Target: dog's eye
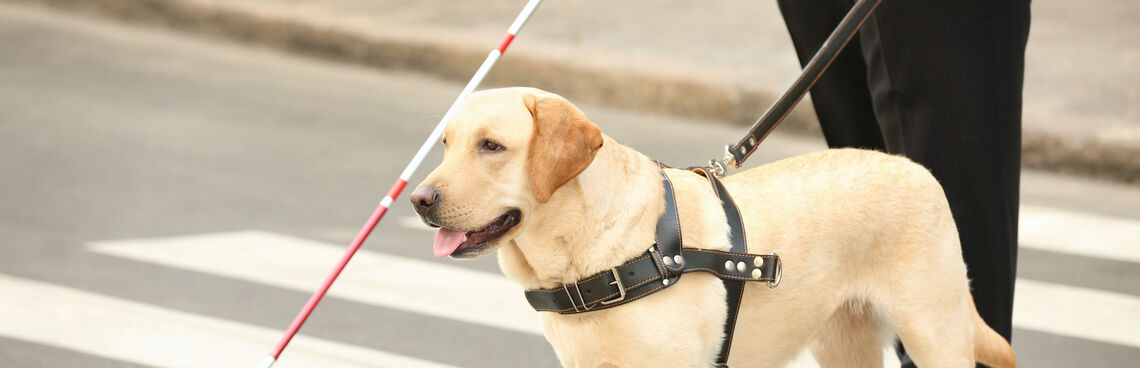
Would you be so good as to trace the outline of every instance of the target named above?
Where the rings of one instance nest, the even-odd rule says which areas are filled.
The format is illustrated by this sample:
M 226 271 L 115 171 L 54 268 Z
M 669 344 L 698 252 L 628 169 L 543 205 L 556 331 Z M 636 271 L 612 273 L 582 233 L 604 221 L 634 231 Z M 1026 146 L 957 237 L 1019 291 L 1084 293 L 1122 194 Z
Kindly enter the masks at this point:
M 484 140 L 481 146 L 481 150 L 485 152 L 496 152 L 500 151 L 504 149 L 502 146 L 495 142 L 490 140 Z

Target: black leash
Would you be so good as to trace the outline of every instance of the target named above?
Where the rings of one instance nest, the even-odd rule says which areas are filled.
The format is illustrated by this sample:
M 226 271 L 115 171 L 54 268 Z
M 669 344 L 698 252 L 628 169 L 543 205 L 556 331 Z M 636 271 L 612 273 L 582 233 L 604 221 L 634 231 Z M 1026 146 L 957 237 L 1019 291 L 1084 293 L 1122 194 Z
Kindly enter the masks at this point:
M 882 0 L 859 0 L 847 14 L 804 68 L 799 78 L 768 109 L 754 124 L 751 130 L 734 145 L 726 145 L 723 159 L 710 161 L 709 171 L 720 177 L 726 175 L 729 168 L 736 169 L 754 152 L 756 148 L 787 115 L 810 89 L 862 26 Z

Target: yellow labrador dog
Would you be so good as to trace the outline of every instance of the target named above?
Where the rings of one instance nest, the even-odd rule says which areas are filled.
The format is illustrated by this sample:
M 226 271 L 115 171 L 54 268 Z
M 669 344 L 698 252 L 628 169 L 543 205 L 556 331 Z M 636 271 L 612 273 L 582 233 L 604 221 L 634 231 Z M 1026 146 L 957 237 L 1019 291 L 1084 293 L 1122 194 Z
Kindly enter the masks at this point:
M 842 149 L 802 155 L 731 175 L 723 180 L 741 210 L 751 254 L 779 253 L 783 261 L 783 280 L 777 289 L 758 283 L 747 283 L 733 342 L 730 364 L 735 367 L 782 367 L 808 347 L 822 367 L 882 367 L 882 346 L 897 334 L 919 367 L 974 367 L 975 361 L 998 367 L 1015 367 L 1016 360 L 1011 346 L 981 320 L 973 305 L 955 225 L 940 185 L 925 168 L 900 157 L 862 150 Z M 439 228 L 433 248 L 437 257 L 472 258 L 498 251 L 502 272 L 528 289 L 554 288 L 615 267 L 643 253 L 654 242 L 655 224 L 665 208 L 658 167 L 647 157 L 606 137 L 576 106 L 557 95 L 531 88 L 506 88 L 474 93 L 443 134 L 444 160 L 415 190 L 411 199 L 424 221 Z M 566 367 L 708 367 L 721 347 L 726 312 L 725 289 L 719 278 L 705 273 L 689 273 L 668 289 L 615 308 L 570 315 L 542 312 L 545 335 Z M 725 214 L 707 179 L 688 171 L 666 169 L 675 188 L 685 246 L 726 251 L 730 247 Z

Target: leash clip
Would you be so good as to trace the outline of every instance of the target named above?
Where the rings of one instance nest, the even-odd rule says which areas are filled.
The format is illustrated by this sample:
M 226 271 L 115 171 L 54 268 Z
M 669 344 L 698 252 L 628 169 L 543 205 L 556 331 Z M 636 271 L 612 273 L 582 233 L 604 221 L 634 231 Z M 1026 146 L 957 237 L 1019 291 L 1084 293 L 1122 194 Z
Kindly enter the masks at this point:
M 727 175 L 729 168 L 735 169 L 739 168 L 739 165 L 730 151 L 731 147 L 730 145 L 724 145 L 725 152 L 724 157 L 718 160 L 710 160 L 709 167 L 705 170 L 719 178 L 723 178 Z

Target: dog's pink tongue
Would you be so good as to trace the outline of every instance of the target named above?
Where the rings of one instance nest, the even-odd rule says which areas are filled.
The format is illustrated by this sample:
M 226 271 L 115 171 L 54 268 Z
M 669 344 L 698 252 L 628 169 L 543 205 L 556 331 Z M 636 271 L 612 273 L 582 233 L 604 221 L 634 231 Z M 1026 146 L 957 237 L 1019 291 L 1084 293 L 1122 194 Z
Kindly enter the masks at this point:
M 433 247 L 434 255 L 437 257 L 445 257 L 451 255 L 460 245 L 464 239 L 465 231 L 454 230 L 440 227 L 435 237 Z

